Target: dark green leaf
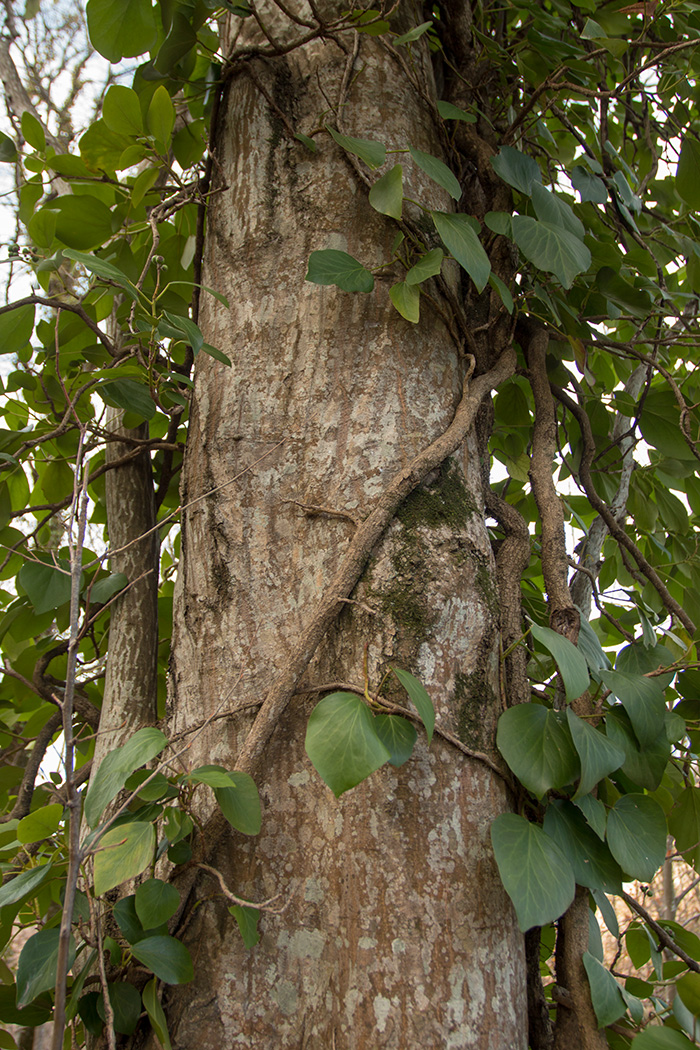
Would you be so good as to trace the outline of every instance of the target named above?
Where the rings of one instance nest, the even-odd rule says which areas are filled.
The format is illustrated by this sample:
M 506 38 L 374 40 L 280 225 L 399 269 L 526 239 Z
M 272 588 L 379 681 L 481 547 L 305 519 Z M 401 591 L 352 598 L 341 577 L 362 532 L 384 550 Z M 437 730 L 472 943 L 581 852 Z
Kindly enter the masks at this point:
M 541 183 L 541 174 L 537 162 L 531 157 L 511 147 L 504 146 L 496 156 L 491 157 L 491 164 L 498 175 L 506 182 L 522 193 L 527 195 L 531 193 L 533 185 Z
M 326 129 L 338 144 L 347 152 L 357 156 L 362 160 L 372 169 L 380 168 L 384 163 L 386 158 L 386 148 L 383 144 L 376 141 L 352 138 L 341 134 L 326 124 Z
M 474 124 L 477 120 L 477 116 L 462 109 L 444 100 L 438 100 L 437 105 L 438 111 L 441 117 L 446 120 L 459 120 Z
M 405 283 L 410 286 L 419 284 L 431 277 L 436 275 L 440 272 L 444 255 L 441 249 L 437 248 L 429 251 L 422 256 L 412 267 L 406 274 Z
M 580 885 L 606 893 L 620 894 L 622 887 L 622 872 L 607 847 L 590 827 L 575 805 L 555 799 L 546 809 L 544 821 L 544 830 L 557 844 L 571 865 L 576 882 Z
M 225 354 L 223 352 L 207 343 L 203 343 L 201 348 L 204 353 L 228 367 L 232 366 L 231 359 Z
M 585 244 L 575 235 L 560 227 L 523 215 L 514 215 L 512 220 L 513 238 L 524 256 L 542 270 L 555 274 L 565 288 L 570 288 L 578 274 L 587 270 L 591 264 L 591 254 Z
M 126 587 L 129 581 L 127 577 L 122 573 L 112 573 L 107 576 L 97 581 L 90 589 L 90 601 L 94 604 L 104 604 L 110 600 L 113 596 Z
M 18 156 L 17 150 L 14 140 L 4 133 L 0 132 L 0 162 L 13 163 L 17 160 Z
M 101 258 L 73 250 L 68 249 L 63 251 L 64 256 L 78 262 L 89 271 L 106 280 L 111 281 L 123 288 L 132 300 L 138 300 L 138 294 L 134 286 L 127 276 L 115 266 Z
M 642 747 L 649 746 L 656 740 L 664 729 L 665 700 L 663 691 L 653 679 L 618 671 L 605 671 L 600 674 L 605 685 L 622 704 L 629 717 L 636 736 Z
M 546 649 L 550 652 L 557 664 L 564 683 L 567 700 L 571 701 L 579 697 L 589 687 L 589 675 L 585 658 L 573 643 L 554 630 L 531 623 L 531 631 L 534 638 Z
M 164 1050 L 172 1050 L 166 1018 L 157 994 L 156 978 L 152 978 L 147 984 L 142 992 L 143 1003 L 154 1031 Z
M 599 1028 L 612 1024 L 626 1013 L 626 1004 L 616 980 L 608 970 L 592 955 L 588 952 L 584 952 L 583 961 L 590 987 L 591 997 Z
M 435 710 L 432 700 L 421 682 L 407 671 L 392 666 L 391 669 L 397 677 L 417 710 L 425 728 L 429 744 L 432 740 L 435 722 Z
M 690 133 L 684 137 L 676 174 L 676 188 L 681 198 L 694 210 L 700 209 L 700 180 L 698 176 L 700 169 L 700 142 Z
M 190 954 L 186 946 L 173 937 L 165 935 L 147 938 L 132 946 L 132 951 L 135 957 L 146 966 L 161 980 L 169 984 L 181 984 L 188 983 L 193 977 L 193 968 Z
M 390 753 L 377 736 L 373 717 L 365 703 L 355 694 L 340 692 L 325 697 L 314 709 L 308 721 L 305 746 L 307 754 L 319 774 L 337 796 L 355 786 L 390 760 Z
M 566 713 L 573 742 L 581 762 L 581 778 L 574 799 L 589 794 L 597 783 L 610 773 L 622 766 L 626 757 L 624 749 L 608 740 L 604 734 L 581 719 L 568 707 Z
M 108 985 L 108 993 L 114 1016 L 114 1030 L 119 1033 L 129 1035 L 133 1033 L 136 1028 L 141 1011 L 141 996 L 134 986 L 126 982 L 111 983 L 111 981 Z M 103 998 L 101 995 L 97 1003 L 97 1011 L 102 1020 L 106 1020 L 105 1015 Z
M 462 189 L 456 177 L 443 161 L 410 145 L 409 152 L 415 163 L 434 181 L 449 193 L 453 199 L 459 200 L 462 194 Z
M 258 930 L 258 923 L 260 916 L 260 911 L 252 907 L 247 907 L 239 905 L 234 905 L 229 908 L 230 912 L 235 918 L 244 943 L 246 948 L 250 949 L 256 945 L 260 939 L 260 934 Z
M 557 195 L 535 182 L 532 187 L 532 199 L 537 218 L 544 222 L 560 227 L 578 238 L 582 239 L 585 232 L 584 226 L 574 213 L 570 205 Z
M 660 783 L 669 758 L 670 748 L 664 728 L 656 740 L 644 747 L 639 744 L 628 715 L 621 706 L 615 705 L 606 715 L 606 726 L 608 739 L 618 746 L 624 748 L 627 757 L 621 770 L 637 785 L 650 791 L 656 790 Z
M 222 787 L 215 787 L 214 792 L 218 803 L 225 817 L 234 828 L 246 835 L 258 835 L 261 825 L 261 811 L 259 795 L 254 781 L 249 775 L 238 771 L 234 771 L 229 774 L 234 786 Z
M 579 773 L 579 763 L 568 731 L 563 723 L 561 714 L 535 704 L 520 704 L 506 710 L 499 719 L 497 735 L 497 745 L 509 766 L 525 787 L 539 798 L 552 788 L 559 788 L 571 783 Z
M 471 277 L 478 292 L 483 291 L 491 271 L 490 261 L 472 226 L 469 215 L 457 214 L 433 211 L 431 214 L 437 230 L 444 244 L 454 257 Z
M 112 406 L 134 414 L 145 420 L 151 420 L 156 412 L 156 407 L 146 386 L 132 379 L 124 378 L 98 384 L 97 392 L 104 402 Z
M 135 909 L 140 922 L 144 929 L 150 929 L 161 925 L 174 915 L 180 903 L 180 896 L 176 887 L 157 878 L 151 878 L 137 887 L 135 894 Z
M 70 601 L 71 585 L 70 565 L 66 562 L 59 561 L 57 565 L 47 563 L 43 561 L 28 561 L 23 565 L 18 577 L 19 583 L 24 589 L 37 614 L 56 609 Z
M 308 271 L 305 279 L 319 285 L 335 285 L 342 290 L 350 292 L 371 292 L 374 286 L 374 279 L 364 266 L 350 255 L 342 251 L 330 249 L 311 252 L 309 259 Z
M 608 197 L 608 192 L 604 182 L 595 175 L 591 174 L 588 170 L 581 166 L 575 166 L 571 173 L 571 180 L 574 187 L 579 193 L 582 202 L 605 203 Z
M 656 801 L 647 795 L 631 794 L 620 797 L 608 815 L 607 828 L 607 840 L 612 853 L 627 876 L 649 882 L 663 862 L 666 854 L 667 825 L 663 811 Z
M 374 726 L 377 736 L 390 754 L 389 763 L 396 767 L 400 767 L 410 758 L 417 738 L 417 733 L 413 725 L 406 719 L 401 716 L 383 714 L 375 715 Z
M 17 1006 L 21 1007 L 32 1001 L 42 992 L 54 988 L 56 981 L 56 972 L 58 956 L 60 931 L 56 929 L 44 929 L 29 938 L 22 949 L 17 966 Z M 69 940 L 68 969 L 72 966 L 75 956 L 75 946 L 72 936 Z
M 497 863 L 503 884 L 515 908 L 520 928 L 523 932 L 534 926 L 542 926 L 560 917 L 572 902 L 575 894 L 575 880 L 570 864 L 553 840 L 540 828 L 518 815 L 509 813 L 499 815 L 491 826 L 491 836 Z

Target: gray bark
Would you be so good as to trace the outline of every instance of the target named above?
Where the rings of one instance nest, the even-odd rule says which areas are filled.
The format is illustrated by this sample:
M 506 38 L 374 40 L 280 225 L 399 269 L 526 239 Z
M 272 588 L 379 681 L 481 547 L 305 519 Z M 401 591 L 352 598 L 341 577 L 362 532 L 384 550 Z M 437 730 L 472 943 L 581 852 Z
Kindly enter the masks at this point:
M 309 621 L 354 532 L 352 517 L 364 518 L 391 478 L 449 425 L 459 400 L 465 365 L 463 352 L 425 298 L 420 326 L 405 323 L 391 307 L 385 278 L 366 297 L 303 283 L 312 250 L 339 247 L 373 267 L 386 261 L 397 229 L 368 206 L 366 188 L 342 151 L 324 134 L 314 155 L 286 134 L 285 122 L 307 134 L 330 105 L 342 102 L 343 133 L 442 154 L 429 99 L 435 95 L 427 50 L 415 49 L 416 86 L 382 44 L 364 37 L 354 69 L 347 66 L 355 41 L 345 33 L 342 44 L 314 42 L 295 52 L 252 65 L 267 98 L 247 75 L 231 80 L 217 130 L 219 184 L 209 212 L 203 283 L 228 295 L 231 310 L 204 299 L 199 321 L 207 340 L 231 356 L 232 369 L 199 355 L 184 477 L 182 557 L 176 599 L 170 729 L 178 733 L 213 715 L 229 712 L 198 735 L 186 763 L 234 766 L 254 714 L 234 710 L 264 694 Z M 264 805 L 262 834 L 252 841 L 231 832 L 209 858 L 236 893 L 255 901 L 280 892 L 289 903 L 283 914 L 262 916 L 262 941 L 248 953 L 209 875 L 194 889 L 203 903 L 190 915 L 183 933 L 195 956 L 194 984 L 171 990 L 164 1001 L 174 1047 L 345 1048 L 449 1047 L 453 1050 L 522 1050 L 527 1042 L 523 940 L 496 871 L 488 833 L 492 819 L 509 806 L 504 784 L 491 770 L 438 737 L 398 770 L 388 766 L 338 801 L 319 779 L 304 752 L 305 723 L 318 696 L 300 691 L 339 680 L 362 684 L 365 646 L 372 687 L 391 663 L 416 673 L 432 695 L 440 723 L 473 748 L 492 753 L 500 709 L 497 585 L 485 523 L 479 448 L 475 435 L 409 498 L 374 551 L 360 583 L 318 650 L 267 748 L 258 781 Z M 402 155 L 406 195 L 449 211 L 448 197 Z M 348 516 L 309 513 L 299 504 L 325 507 Z M 409 207 L 429 239 L 430 225 Z M 344 76 L 350 93 L 338 99 Z

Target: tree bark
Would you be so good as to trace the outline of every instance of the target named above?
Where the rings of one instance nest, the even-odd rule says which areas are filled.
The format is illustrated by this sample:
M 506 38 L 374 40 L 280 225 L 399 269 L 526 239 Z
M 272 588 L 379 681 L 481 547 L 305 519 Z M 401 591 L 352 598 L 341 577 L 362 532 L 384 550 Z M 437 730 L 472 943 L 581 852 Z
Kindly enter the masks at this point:
M 435 93 L 427 48 L 415 48 L 412 71 L 378 41 L 345 33 L 340 41 L 313 42 L 231 79 L 216 133 L 219 183 L 209 211 L 203 282 L 228 296 L 231 310 L 203 299 L 199 322 L 207 340 L 231 356 L 232 369 L 199 355 L 185 468 L 182 558 L 176 597 L 170 728 L 177 733 L 212 715 L 231 712 L 198 735 L 186 765 L 208 762 L 234 768 L 254 715 L 235 709 L 264 698 L 276 673 L 305 631 L 354 532 L 394 476 L 449 426 L 461 395 L 465 352 L 424 297 L 420 326 L 411 326 L 392 309 L 384 279 L 365 297 L 303 283 L 308 256 L 315 249 L 339 247 L 373 267 L 387 261 L 397 228 L 371 211 L 362 179 L 341 149 L 324 134 L 314 155 L 287 133 L 317 128 L 319 114 L 339 105 L 342 133 L 442 154 L 431 103 Z M 233 891 L 254 901 L 280 892 L 289 904 L 283 914 L 262 916 L 262 942 L 247 952 L 224 903 L 209 900 L 215 886 L 208 875 L 194 890 L 206 900 L 185 921 L 184 938 L 195 954 L 195 982 L 171 991 L 165 1003 L 174 1047 L 349 1048 L 451 1047 L 455 1050 L 523 1050 L 527 1043 L 523 939 L 498 876 L 490 844 L 489 823 L 509 805 L 502 780 L 437 736 L 429 749 L 421 738 L 413 758 L 398 770 L 388 766 L 338 800 L 319 779 L 304 752 L 305 722 L 328 682 L 362 682 L 365 652 L 371 689 L 391 664 L 417 674 L 433 697 L 439 722 L 472 748 L 492 753 L 501 701 L 499 682 L 498 589 L 485 520 L 479 448 L 475 433 L 408 498 L 373 552 L 356 590 L 314 655 L 266 750 L 258 782 L 264 804 L 262 832 L 254 841 L 232 833 L 216 844 L 201 842 L 199 854 L 221 871 Z M 402 154 L 406 195 L 448 211 L 450 199 Z M 415 207 L 405 209 L 430 244 L 430 226 Z M 448 266 L 452 294 L 459 294 L 459 274 Z

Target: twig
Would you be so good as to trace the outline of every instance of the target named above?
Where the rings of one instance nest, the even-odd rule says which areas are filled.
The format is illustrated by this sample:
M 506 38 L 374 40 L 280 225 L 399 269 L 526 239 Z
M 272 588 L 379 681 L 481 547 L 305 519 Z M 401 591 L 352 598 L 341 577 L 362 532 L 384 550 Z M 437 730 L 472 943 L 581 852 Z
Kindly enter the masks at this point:
M 259 911 L 265 911 L 275 914 L 282 914 L 289 904 L 289 900 L 281 907 L 273 907 L 274 903 L 279 900 L 282 895 L 278 894 L 262 902 L 258 903 L 246 900 L 235 895 L 227 887 L 222 873 L 212 866 L 202 863 L 198 863 L 197 867 L 208 873 L 217 880 L 226 899 L 239 906 L 253 908 Z
M 673 939 L 663 926 L 658 923 L 643 906 L 623 890 L 619 894 L 631 909 L 638 914 L 657 935 L 661 944 L 672 952 L 686 964 L 690 970 L 700 974 L 700 964 L 683 950 Z

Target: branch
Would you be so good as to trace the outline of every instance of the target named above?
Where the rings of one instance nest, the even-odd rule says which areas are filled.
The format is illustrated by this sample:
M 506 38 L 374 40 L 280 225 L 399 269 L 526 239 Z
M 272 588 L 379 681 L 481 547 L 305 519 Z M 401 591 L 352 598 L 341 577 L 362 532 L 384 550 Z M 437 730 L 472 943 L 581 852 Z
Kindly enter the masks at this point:
M 631 909 L 638 914 L 657 935 L 661 944 L 672 952 L 686 964 L 690 970 L 700 974 L 700 964 L 683 950 L 673 939 L 663 926 L 658 923 L 645 908 L 623 890 L 619 894 Z

